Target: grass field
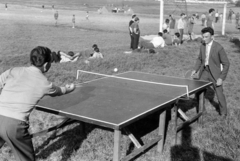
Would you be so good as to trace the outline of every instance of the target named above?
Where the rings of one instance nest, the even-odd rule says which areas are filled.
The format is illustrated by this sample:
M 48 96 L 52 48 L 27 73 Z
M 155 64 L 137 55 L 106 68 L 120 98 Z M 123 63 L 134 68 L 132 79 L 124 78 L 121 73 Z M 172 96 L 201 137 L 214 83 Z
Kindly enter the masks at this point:
M 55 51 L 68 51 L 81 52 L 82 56 L 76 63 L 54 64 L 46 76 L 58 85 L 63 85 L 67 83 L 75 81 L 76 71 L 78 69 L 93 71 L 108 74 L 113 74 L 113 70 L 116 66 L 120 73 L 126 71 L 140 71 L 164 75 L 183 77 L 186 71 L 193 68 L 199 51 L 199 43 L 195 42 L 184 43 L 182 46 L 177 47 L 173 46 L 162 49 L 158 49 L 158 54 L 149 54 L 145 52 L 128 54 L 123 53 L 129 50 L 129 37 L 127 27 L 131 15 L 119 14 L 99 14 L 95 11 L 90 12 L 89 20 L 85 19 L 86 14 L 85 9 L 81 10 L 76 7 L 79 4 L 77 0 L 73 0 L 58 9 L 59 13 L 59 26 L 54 26 L 53 10 L 51 10 L 49 1 L 45 0 L 31 1 L 26 1 L 15 0 L 13 5 L 9 5 L 9 9 L 5 12 L 4 5 L 5 1 L 1 1 L 0 19 L 1 23 L 0 28 L 0 73 L 11 67 L 18 66 L 25 66 L 29 65 L 29 54 L 32 49 L 39 45 L 46 46 Z M 175 147 L 173 143 L 174 136 L 172 120 L 169 122 L 166 142 L 163 154 L 156 153 L 156 147 L 152 148 L 134 160 L 139 161 L 240 161 L 240 110 L 239 106 L 240 102 L 240 69 L 239 65 L 240 59 L 240 48 L 229 41 L 229 36 L 239 34 L 234 25 L 228 22 L 226 28 L 227 36 L 215 36 L 216 41 L 223 45 L 228 55 L 231 64 L 227 79 L 224 84 L 224 89 L 228 104 L 229 115 L 227 120 L 222 120 L 211 103 L 206 101 L 207 114 L 204 117 L 204 123 L 202 129 L 195 124 L 190 127 L 185 129 L 179 137 L 180 143 Z M 37 161 L 104 161 L 112 159 L 113 151 L 113 135 L 112 131 L 107 131 L 91 125 L 86 126 L 86 136 L 81 135 L 80 125 L 76 123 L 61 130 L 56 133 L 49 133 L 44 136 L 34 138 L 33 141 L 37 157 Z M 159 19 L 157 11 L 159 7 L 157 2 L 152 2 L 147 3 L 143 1 L 137 3 L 131 2 L 133 10 L 136 7 L 136 12 L 140 17 L 140 23 L 141 35 L 157 34 L 159 26 Z M 30 118 L 31 132 L 35 132 L 55 125 L 62 120 L 57 116 L 37 111 L 33 111 Z M 133 125 L 136 130 L 144 142 L 153 139 L 157 134 L 157 126 L 158 120 L 155 115 L 151 115 L 150 117 L 139 121 Z M 101 51 L 105 56 L 103 60 L 94 60 L 88 65 L 83 62 L 91 52 L 91 45 L 97 43 Z M 11 161 L 15 160 L 11 150 L 6 144 L 0 151 L 0 161 Z M 192 116 L 195 110 L 191 109 L 194 102 L 182 102 L 181 107 L 187 110 L 187 115 Z M 133 145 L 128 141 L 122 143 L 121 147 L 122 151 L 122 158 L 125 154 L 126 146 L 130 152 Z M 199 20 L 194 28 L 194 33 L 199 34 L 202 27 Z M 72 30 L 71 25 L 72 14 L 76 14 L 76 28 Z M 204 8 L 189 7 L 189 10 L 197 11 L 201 12 Z M 102 0 L 95 6 L 101 6 L 106 3 L 110 3 L 110 1 Z M 55 1 L 55 6 L 59 6 L 63 5 L 65 1 Z M 216 25 L 216 33 L 219 34 L 221 30 L 220 23 Z M 46 7 L 41 13 L 41 8 L 36 6 L 45 3 Z M 209 91 L 206 97 L 214 97 L 213 91 Z M 92 3 L 97 1 L 89 0 Z M 142 12 L 139 11 L 144 8 Z

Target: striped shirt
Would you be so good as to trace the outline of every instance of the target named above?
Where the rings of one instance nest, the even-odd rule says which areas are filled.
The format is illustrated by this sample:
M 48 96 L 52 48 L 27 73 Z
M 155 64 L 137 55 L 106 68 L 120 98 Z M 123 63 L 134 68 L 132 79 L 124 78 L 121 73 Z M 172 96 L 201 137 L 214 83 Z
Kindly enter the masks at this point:
M 19 120 L 28 122 L 30 113 L 38 102 L 43 96 L 48 95 L 54 96 L 59 95 L 66 93 L 66 87 L 58 87 L 54 85 L 50 82 L 47 79 L 43 74 L 40 69 L 34 66 L 28 67 L 18 67 L 12 68 L 6 71 L 0 75 L 0 89 L 2 89 L 0 96 L 0 115 L 1 115 Z

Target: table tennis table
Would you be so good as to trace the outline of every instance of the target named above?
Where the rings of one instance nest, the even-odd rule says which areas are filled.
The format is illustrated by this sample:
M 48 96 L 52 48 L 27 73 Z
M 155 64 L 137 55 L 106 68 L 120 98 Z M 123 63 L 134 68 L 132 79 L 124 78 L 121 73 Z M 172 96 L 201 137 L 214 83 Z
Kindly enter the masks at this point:
M 117 74 L 118 78 L 112 77 L 104 77 L 85 82 L 83 83 L 71 93 L 57 97 L 52 97 L 46 96 L 36 105 L 36 109 L 42 111 L 58 115 L 64 116 L 72 121 L 75 120 L 83 123 L 87 123 L 114 130 L 114 140 L 113 159 L 114 161 L 125 160 L 129 160 L 155 144 L 157 144 L 157 148 L 158 152 L 162 152 L 163 150 L 165 136 L 164 135 L 165 131 L 166 109 L 171 105 L 175 104 L 177 100 L 187 96 L 186 88 L 165 85 L 159 84 L 162 83 L 177 85 L 184 85 L 188 87 L 188 91 L 190 95 L 203 90 L 212 84 L 211 82 L 201 81 L 175 77 L 132 71 Z M 150 115 L 162 110 L 159 117 L 158 137 L 142 146 L 127 127 L 133 123 Z M 120 154 L 120 143 L 123 132 L 125 130 L 128 136 L 137 148 L 134 152 L 122 158 Z M 204 105 L 203 98 L 199 101 L 200 109 L 200 113 Z M 191 118 L 190 120 L 186 120 L 186 122 L 192 122 Z M 57 129 L 62 125 L 56 125 Z M 198 112 L 198 116 L 193 119 L 196 119 L 200 116 Z M 46 132 L 46 130 L 39 133 L 40 134 Z M 38 135 L 38 133 L 32 135 L 34 136 Z M 125 79 L 117 79 L 121 77 Z M 135 80 L 141 80 L 139 81 L 133 81 Z

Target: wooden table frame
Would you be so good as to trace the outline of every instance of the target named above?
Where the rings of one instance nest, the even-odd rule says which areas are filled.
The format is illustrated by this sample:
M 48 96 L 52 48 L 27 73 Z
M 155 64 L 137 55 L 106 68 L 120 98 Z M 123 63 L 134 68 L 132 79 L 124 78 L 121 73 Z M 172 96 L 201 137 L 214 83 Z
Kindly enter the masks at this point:
M 165 133 L 166 127 L 165 129 L 166 121 L 166 108 L 160 113 L 159 118 L 159 122 L 158 137 L 157 137 L 145 145 L 141 145 L 137 139 L 135 137 L 130 131 L 129 129 L 125 127 L 121 129 L 114 129 L 114 142 L 113 157 L 113 161 L 119 161 L 121 157 L 120 149 L 120 145 L 123 131 L 127 134 L 130 139 L 134 144 L 137 149 L 128 155 L 121 159 L 123 161 L 127 161 L 135 157 L 156 144 L 157 144 L 157 151 L 162 154 L 164 147 L 165 137 Z M 199 119 L 205 109 L 204 104 L 204 92 L 202 92 L 199 97 L 198 102 L 199 100 L 199 110 L 197 113 L 197 115 L 190 119 L 189 120 L 185 113 L 178 108 L 177 104 L 179 100 L 176 101 L 174 105 L 175 111 L 175 143 L 177 143 L 177 133 L 186 126 Z M 48 129 L 32 134 L 30 135 L 33 137 L 43 135 L 51 131 L 59 129 L 64 127 L 73 123 L 80 122 L 81 124 L 82 132 L 84 132 L 85 124 L 83 121 L 74 120 L 69 118 L 67 118 L 57 125 Z M 179 113 L 182 117 L 186 119 L 182 124 L 178 125 L 177 124 L 177 113 Z M 42 108 L 38 108 L 36 105 L 36 109 L 42 111 L 50 113 L 52 113 L 48 110 L 43 110 Z M 202 124 L 202 119 L 200 119 L 200 124 Z

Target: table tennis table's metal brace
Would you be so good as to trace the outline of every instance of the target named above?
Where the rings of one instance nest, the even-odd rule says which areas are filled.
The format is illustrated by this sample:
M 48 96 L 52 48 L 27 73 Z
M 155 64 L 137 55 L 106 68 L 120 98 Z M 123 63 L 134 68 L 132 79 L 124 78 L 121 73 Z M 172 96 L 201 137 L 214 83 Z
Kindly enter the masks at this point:
M 56 129 L 62 128 L 66 126 L 74 123 L 78 121 L 74 120 L 71 119 L 67 118 L 65 118 L 67 119 L 64 119 L 61 123 L 57 125 L 42 131 L 31 134 L 30 133 L 31 138 L 38 136 L 44 135 L 48 133 L 49 132 L 53 131 L 54 130 L 58 130 Z
M 128 161 L 132 159 L 138 155 L 142 153 L 144 153 L 144 151 L 148 149 L 158 143 L 162 138 L 161 134 L 160 136 L 158 136 L 154 139 L 152 140 L 147 144 L 143 146 L 142 146 L 139 148 L 133 151 L 133 152 L 126 156 L 122 159 L 120 160 L 123 161 Z
M 126 127 L 123 129 L 130 139 L 138 149 L 142 147 L 142 146 L 132 133 L 131 133 L 127 127 Z
M 187 117 L 183 111 L 178 108 L 179 99 L 180 101 L 181 99 L 182 98 L 178 99 L 174 105 L 175 115 L 174 113 L 175 117 L 174 115 L 175 121 L 175 144 L 177 144 L 177 133 L 183 128 L 188 125 L 195 121 L 201 116 L 203 112 L 202 111 L 200 112 L 195 116 L 190 119 Z M 184 122 L 179 125 L 177 124 L 177 120 L 178 116 L 177 118 L 178 111 L 179 113 L 185 120 L 185 122 Z M 203 99 L 204 98 L 200 98 L 201 101 L 199 103 L 200 106 L 204 106 Z M 203 97 L 203 95 L 199 96 L 202 97 Z M 186 118 L 184 117 L 186 116 Z

